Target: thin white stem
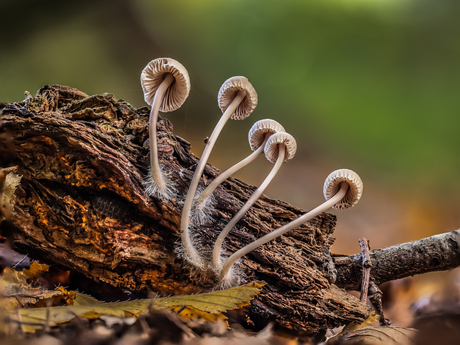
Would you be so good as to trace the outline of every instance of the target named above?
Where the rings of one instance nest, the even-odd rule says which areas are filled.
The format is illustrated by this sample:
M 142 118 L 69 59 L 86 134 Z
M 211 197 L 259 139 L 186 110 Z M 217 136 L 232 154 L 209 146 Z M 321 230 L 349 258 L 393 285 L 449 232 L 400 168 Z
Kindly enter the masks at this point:
M 279 144 L 279 154 L 274 166 L 269 174 L 263 182 L 255 192 L 251 196 L 244 205 L 225 227 L 219 235 L 215 243 L 213 251 L 213 264 L 215 268 L 219 267 L 220 263 L 220 253 L 222 245 L 224 240 L 227 235 L 236 224 L 244 215 L 263 193 L 269 184 L 276 175 L 284 161 L 286 148 L 284 144 Z
M 153 182 L 161 193 L 165 193 L 167 186 L 162 173 L 160 169 L 159 164 L 157 144 L 157 135 L 156 131 L 157 121 L 159 109 L 163 99 L 164 95 L 169 87 L 175 79 L 173 75 L 168 73 L 158 88 L 155 94 L 151 107 L 149 122 L 150 153 L 151 174 Z
M 230 177 L 235 173 L 253 161 L 264 151 L 264 147 L 267 139 L 265 139 L 264 143 L 255 151 L 248 156 L 244 159 L 231 167 L 222 173 L 211 182 L 203 192 L 199 195 L 195 201 L 195 205 L 199 205 L 206 200 L 220 184 Z
M 277 229 L 253 242 L 237 251 L 229 257 L 223 266 L 220 274 L 220 278 L 223 279 L 227 274 L 234 263 L 242 257 L 256 248 L 274 239 L 299 226 L 311 219 L 324 212 L 344 198 L 349 188 L 349 184 L 345 182 L 342 182 L 338 193 L 333 196 L 333 197 L 314 209 L 295 220 Z
M 213 131 L 204 150 L 196 169 L 187 194 L 182 213 L 181 220 L 181 241 L 186 254 L 191 262 L 198 266 L 203 265 L 203 259 L 194 246 L 190 238 L 189 225 L 189 220 L 191 208 L 197 187 L 210 154 L 219 134 L 230 117 L 243 100 L 245 96 L 244 91 L 239 91 L 237 95 L 222 116 Z

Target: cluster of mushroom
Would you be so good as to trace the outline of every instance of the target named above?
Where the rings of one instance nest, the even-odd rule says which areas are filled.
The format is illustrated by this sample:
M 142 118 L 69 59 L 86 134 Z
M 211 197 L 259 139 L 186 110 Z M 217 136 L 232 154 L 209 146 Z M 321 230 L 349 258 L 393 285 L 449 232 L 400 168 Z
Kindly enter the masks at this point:
M 228 285 L 234 284 L 237 278 L 233 273 L 232 267 L 239 259 L 251 251 L 297 227 L 330 208 L 344 209 L 354 206 L 359 200 L 362 194 L 363 186 L 361 179 L 355 172 L 347 169 L 336 170 L 327 177 L 323 190 L 326 202 L 295 220 L 265 235 L 234 253 L 224 261 L 221 257 L 222 245 L 226 236 L 262 194 L 279 170 L 282 164 L 292 159 L 296 153 L 297 145 L 295 140 L 278 122 L 268 119 L 257 121 L 249 131 L 249 143 L 253 153 L 218 176 L 202 191 L 197 192 L 198 186 L 208 159 L 219 135 L 228 119 L 242 120 L 249 116 L 256 107 L 258 99 L 255 89 L 245 77 L 239 76 L 230 78 L 223 84 L 218 93 L 218 102 L 223 114 L 213 131 L 198 163 L 184 202 L 181 219 L 181 235 L 182 255 L 195 267 L 206 272 L 212 272 L 221 284 Z M 179 108 L 184 102 L 190 92 L 190 83 L 187 71 L 178 61 L 168 58 L 162 58 L 151 61 L 146 67 L 140 76 L 146 102 L 151 105 L 151 110 L 149 123 L 151 172 L 147 179 L 145 193 L 156 198 L 170 199 L 177 196 L 177 191 L 164 168 L 159 165 L 156 135 L 156 124 L 159 111 L 168 112 Z M 218 185 L 263 153 L 274 166 L 263 182 L 221 232 L 214 245 L 211 259 L 198 250 L 200 244 L 193 242 L 190 230 L 191 222 L 198 226 L 211 219 L 212 211 L 212 194 Z

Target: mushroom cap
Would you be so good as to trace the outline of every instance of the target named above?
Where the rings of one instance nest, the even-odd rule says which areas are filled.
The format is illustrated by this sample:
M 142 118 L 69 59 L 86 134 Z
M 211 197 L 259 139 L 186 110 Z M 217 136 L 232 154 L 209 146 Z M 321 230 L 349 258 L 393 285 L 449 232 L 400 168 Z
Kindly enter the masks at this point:
M 361 179 L 358 174 L 351 170 L 347 169 L 340 169 L 333 172 L 326 178 L 323 190 L 324 195 L 327 201 L 340 191 L 340 186 L 341 182 L 346 182 L 349 184 L 349 188 L 344 198 L 337 203 L 331 207 L 338 209 L 344 209 L 352 207 L 358 202 L 362 195 L 363 189 L 363 184 Z
M 176 60 L 169 58 L 159 58 L 149 62 L 142 72 L 141 75 L 141 83 L 144 94 L 144 99 L 150 106 L 154 99 L 157 89 L 165 78 L 167 74 L 173 75 L 174 79 L 173 83 L 169 86 L 161 102 L 159 110 L 163 112 L 169 112 L 178 109 L 185 101 L 189 94 L 191 85 L 188 73 L 184 66 Z
M 285 153 L 285 157 L 283 162 L 287 162 L 292 159 L 295 155 L 297 148 L 296 141 L 293 136 L 287 133 L 283 132 L 279 132 L 270 136 L 266 143 L 264 150 L 265 155 L 268 160 L 274 164 L 277 161 L 279 153 L 279 145 L 284 144 L 286 149 Z
M 232 114 L 230 118 L 234 120 L 241 120 L 246 118 L 253 112 L 257 105 L 258 101 L 258 97 L 254 88 L 247 78 L 242 76 L 235 76 L 226 80 L 221 87 L 218 94 L 218 103 L 222 113 L 226 110 L 237 95 L 238 91 L 244 91 L 245 95 L 244 99 Z
M 284 127 L 276 121 L 271 119 L 264 119 L 256 122 L 251 128 L 248 134 L 248 138 L 250 146 L 252 151 L 256 151 L 264 142 L 265 134 L 269 133 L 271 135 L 278 132 L 285 132 Z

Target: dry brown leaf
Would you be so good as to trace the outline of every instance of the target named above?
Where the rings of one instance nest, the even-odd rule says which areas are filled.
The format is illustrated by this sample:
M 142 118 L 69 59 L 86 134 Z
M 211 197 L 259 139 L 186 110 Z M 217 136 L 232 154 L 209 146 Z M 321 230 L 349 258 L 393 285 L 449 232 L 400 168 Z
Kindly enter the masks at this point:
M 416 334 L 417 330 L 410 328 L 384 326 L 386 327 L 368 327 L 360 328 L 342 335 L 338 339 L 334 338 L 333 342 L 327 342 L 327 344 L 344 345 L 384 345 L 382 344 L 389 345 L 406 345 L 412 344 L 412 341 Z
M 345 326 L 341 333 L 338 335 L 340 336 L 345 334 L 349 332 L 355 331 L 355 330 L 369 326 L 372 322 L 379 320 L 380 316 L 375 313 L 375 311 L 374 311 L 361 323 L 352 323 Z
M 2 282 L 3 295 L 5 296 L 5 308 L 10 311 L 19 308 L 32 307 L 36 306 L 38 307 L 50 304 L 51 305 L 59 304 L 59 301 L 64 297 L 64 292 L 60 290 L 51 291 L 39 286 L 38 287 L 34 287 L 29 284 L 28 279 L 37 280 L 40 275 L 48 270 L 48 266 L 33 262 L 31 265 L 29 270 L 16 271 L 8 268 L 5 268 L 4 272 L 0 279 Z
M 76 316 L 88 318 L 96 318 L 102 315 L 106 315 L 118 317 L 124 317 L 137 316 L 148 311 L 150 307 L 157 310 L 168 309 L 178 311 L 182 309 L 179 315 L 184 318 L 199 318 L 210 321 L 215 321 L 219 319 L 225 320 L 225 316 L 220 313 L 241 307 L 245 305 L 249 304 L 254 295 L 258 294 L 265 283 L 256 283 L 254 282 L 247 285 L 219 291 L 196 295 L 186 296 L 176 296 L 172 297 L 109 303 L 100 303 L 46 308 L 24 309 L 19 310 L 21 321 L 24 322 L 23 326 L 24 332 L 33 332 L 46 323 L 53 325 L 60 323 L 68 322 Z
M 33 261 L 31 264 L 29 269 L 23 269 L 20 273 L 26 280 L 30 278 L 34 280 L 35 281 L 39 279 L 43 274 L 44 273 L 49 271 L 49 266 L 45 264 L 40 264 L 36 261 Z

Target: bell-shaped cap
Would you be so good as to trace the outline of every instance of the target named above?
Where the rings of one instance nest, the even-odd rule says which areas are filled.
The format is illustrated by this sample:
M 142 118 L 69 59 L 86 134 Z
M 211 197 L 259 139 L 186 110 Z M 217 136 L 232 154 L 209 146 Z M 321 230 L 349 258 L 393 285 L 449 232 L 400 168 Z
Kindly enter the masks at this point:
M 277 160 L 279 155 L 280 144 L 285 144 L 285 157 L 283 162 L 287 162 L 292 159 L 295 155 L 297 148 L 296 141 L 293 136 L 287 133 L 283 132 L 279 132 L 270 136 L 266 143 L 264 150 L 265 155 L 268 160 L 274 164 Z
M 278 132 L 285 132 L 284 127 L 276 121 L 271 119 L 264 119 L 256 122 L 251 128 L 248 134 L 248 138 L 250 146 L 252 151 L 256 151 L 264 142 L 266 134 L 271 135 Z
M 163 112 L 169 112 L 178 109 L 185 101 L 189 94 L 191 85 L 188 73 L 184 66 L 176 60 L 169 58 L 159 58 L 149 62 L 142 72 L 141 75 L 141 83 L 144 94 L 144 99 L 150 106 L 154 99 L 155 93 L 167 74 L 171 74 L 175 79 L 168 88 L 161 102 L 159 110 Z
M 241 120 L 246 118 L 253 112 L 257 105 L 258 101 L 258 97 L 254 88 L 247 78 L 242 76 L 235 76 L 227 79 L 221 87 L 218 94 L 218 103 L 221 110 L 224 114 L 225 111 L 236 97 L 239 91 L 243 91 L 245 93 L 245 97 L 233 113 L 230 118 L 234 120 Z
M 343 199 L 331 207 L 338 209 L 344 209 L 352 207 L 358 202 L 362 195 L 363 189 L 363 184 L 361 179 L 358 174 L 351 170 L 347 169 L 340 169 L 331 173 L 327 178 L 324 185 L 323 192 L 327 201 L 340 191 L 340 184 L 344 182 L 348 183 L 349 187 L 347 192 Z

